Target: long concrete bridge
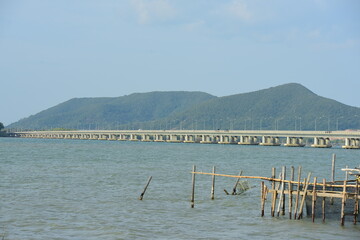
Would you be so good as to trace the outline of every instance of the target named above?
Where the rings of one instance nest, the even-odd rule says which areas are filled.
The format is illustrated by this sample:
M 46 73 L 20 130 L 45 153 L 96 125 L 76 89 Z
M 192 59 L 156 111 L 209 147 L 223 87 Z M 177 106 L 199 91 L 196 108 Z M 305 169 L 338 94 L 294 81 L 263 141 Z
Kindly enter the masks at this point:
M 302 147 L 306 145 L 318 148 L 328 148 L 332 147 L 331 141 L 339 140 L 342 144 L 342 148 L 349 149 L 360 149 L 360 131 L 283 131 L 231 130 L 78 130 L 74 131 L 33 131 L 13 132 L 12 137 L 33 138 L 68 139 L 81 139 L 104 140 L 133 141 L 140 141 L 147 142 L 152 141 L 156 142 L 189 143 L 218 144 L 260 145 L 269 146 L 278 146 L 282 145 L 290 147 Z

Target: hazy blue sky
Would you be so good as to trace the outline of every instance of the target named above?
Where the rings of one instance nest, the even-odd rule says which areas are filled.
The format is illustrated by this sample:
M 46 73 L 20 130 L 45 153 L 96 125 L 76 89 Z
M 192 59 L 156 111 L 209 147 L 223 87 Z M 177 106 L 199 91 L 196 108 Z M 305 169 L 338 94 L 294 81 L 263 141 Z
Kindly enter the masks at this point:
M 136 92 L 181 90 L 192 91 L 202 91 L 218 96 L 222 96 L 253 91 L 291 82 L 300 83 L 319 95 L 337 100 L 343 103 L 359 107 L 360 87 L 360 1 L 340 0 L 267 0 L 133 0 L 0 0 L 0 74 L 1 88 L 0 98 L 1 120 L 6 125 L 75 97 L 111 97 L 127 95 Z

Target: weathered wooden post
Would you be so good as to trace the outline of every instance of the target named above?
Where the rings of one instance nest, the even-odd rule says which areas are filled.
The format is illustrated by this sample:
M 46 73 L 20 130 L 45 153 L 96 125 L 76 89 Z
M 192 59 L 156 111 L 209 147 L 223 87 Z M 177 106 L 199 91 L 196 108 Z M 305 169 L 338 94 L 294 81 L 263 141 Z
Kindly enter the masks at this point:
M 145 185 L 144 189 L 139 198 L 139 200 L 142 200 L 145 193 L 149 185 L 151 180 L 152 180 L 152 176 L 150 176 L 148 180 L 146 185 Z
M 325 210 L 326 202 L 326 198 L 325 195 L 322 199 L 322 221 L 325 222 Z M 323 182 L 323 191 L 325 194 L 326 190 L 326 180 L 324 177 Z
M 237 187 L 238 183 L 239 185 L 240 178 L 238 178 L 233 188 L 232 195 L 236 195 Z M 239 174 L 240 177 L 242 175 L 242 171 L 240 171 Z
M 335 181 L 335 168 L 336 154 L 333 154 L 332 157 L 332 164 L 331 181 L 333 185 Z M 330 199 L 330 204 L 333 205 L 333 202 L 334 200 L 332 196 Z M 332 191 L 334 191 L 334 189 L 332 186 Z
M 305 178 L 304 183 L 305 181 L 305 186 L 303 191 L 303 195 L 300 205 L 299 211 L 298 220 L 302 218 L 304 203 L 305 205 L 305 200 L 307 195 L 307 191 L 311 175 L 311 172 L 308 173 L 308 178 Z
M 291 172 L 290 181 L 288 186 L 289 194 L 288 199 L 289 197 L 289 208 L 288 206 L 289 212 L 289 219 L 292 219 L 292 213 L 293 201 L 293 197 L 292 192 L 293 186 L 292 182 L 294 181 L 294 166 L 291 166 Z
M 265 198 L 265 186 L 264 181 L 261 181 L 261 217 L 265 216 L 264 215 Z
M 344 224 L 345 218 L 345 212 L 346 196 L 346 190 L 347 186 L 346 188 L 347 183 L 345 179 L 344 181 L 343 190 L 342 196 L 341 211 L 341 226 L 345 225 Z
M 357 218 L 359 213 L 359 203 L 358 199 L 359 191 L 359 178 L 360 178 L 359 176 L 357 180 L 356 178 L 355 196 L 354 205 L 354 224 L 358 223 L 357 222 Z
M 215 175 L 212 175 L 212 181 L 211 196 L 211 200 L 214 200 L 214 196 L 215 186 Z M 213 168 L 212 173 L 215 174 L 215 166 L 213 166 Z
M 314 177 L 313 191 L 312 196 L 312 222 L 314 222 L 315 218 L 315 212 L 316 208 L 315 210 L 316 202 L 316 187 L 317 177 Z
M 275 180 L 272 180 L 272 194 L 271 211 L 271 216 L 274 217 L 275 210 L 276 200 L 276 195 L 275 184 L 276 184 Z M 275 179 L 276 173 L 276 168 L 272 168 L 272 179 Z
M 193 165 L 192 178 L 192 187 L 191 202 L 191 208 L 194 208 L 194 204 L 195 190 L 195 177 L 196 167 L 197 166 Z
M 297 192 L 295 203 L 294 219 L 297 219 L 297 215 L 299 200 L 300 193 L 301 181 L 300 183 L 301 179 L 301 171 L 302 167 L 300 165 L 298 168 L 298 177 Z

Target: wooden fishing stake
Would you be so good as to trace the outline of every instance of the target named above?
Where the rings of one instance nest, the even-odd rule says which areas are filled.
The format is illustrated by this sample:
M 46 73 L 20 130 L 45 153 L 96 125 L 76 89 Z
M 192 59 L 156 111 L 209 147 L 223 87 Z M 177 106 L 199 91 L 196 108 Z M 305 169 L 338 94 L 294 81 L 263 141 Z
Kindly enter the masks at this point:
M 302 218 L 303 210 L 304 205 L 307 194 L 307 191 L 311 175 L 311 172 L 308 173 L 308 178 L 304 180 L 305 184 L 304 190 L 303 191 L 303 195 L 300 205 L 299 211 L 298 220 Z
M 314 177 L 313 191 L 312 196 L 312 222 L 314 222 L 315 218 L 315 213 L 316 197 L 316 187 L 317 177 Z
M 280 209 L 282 210 L 281 213 L 281 215 L 284 215 L 283 213 L 284 199 L 284 187 L 285 173 L 286 169 L 285 171 L 285 166 L 282 167 L 281 185 L 280 196 L 278 206 L 277 212 L 277 216 L 279 216 L 280 214 Z
M 333 154 L 332 157 L 332 170 L 331 177 L 331 181 L 334 185 L 335 179 L 335 168 L 336 154 Z M 333 205 L 333 202 L 334 200 L 332 196 L 330 199 L 330 204 Z M 332 187 L 332 191 L 334 191 L 334 187 Z
M 192 187 L 191 202 L 191 208 L 194 208 L 194 204 L 195 190 L 195 177 L 196 167 L 197 166 L 193 165 L 193 169 L 192 180 Z
M 238 178 L 233 188 L 232 195 L 236 195 L 237 184 L 238 186 L 240 179 L 241 178 Z M 238 176 L 241 176 L 242 175 L 242 171 L 240 171 Z
M 300 184 L 301 176 L 301 171 L 302 167 L 300 165 L 298 168 L 298 180 L 297 191 L 295 204 L 294 209 L 295 207 L 294 215 L 294 219 L 297 219 L 297 212 L 299 201 L 300 192 L 301 182 Z
M 359 204 L 358 200 L 359 188 L 359 180 L 356 180 L 355 194 L 354 198 L 355 196 L 354 207 L 354 224 L 358 223 L 357 222 L 357 218 L 359 213 Z
M 325 200 L 326 202 L 326 197 L 323 197 L 322 200 L 322 221 L 325 222 L 325 208 L 326 204 Z M 323 182 L 323 191 L 325 195 L 326 189 L 326 180 L 324 177 Z
M 145 185 L 144 189 L 139 198 L 139 200 L 142 200 L 145 193 L 149 185 L 151 180 L 152 180 L 152 176 L 150 176 L 148 180 L 146 185 Z
M 343 191 L 342 201 L 341 208 L 341 226 L 345 225 L 344 224 L 345 216 L 345 212 L 346 196 L 346 184 L 347 184 L 346 180 L 344 180 Z
M 214 196 L 215 186 L 215 175 L 212 176 L 212 181 L 211 196 L 211 200 L 214 200 Z M 213 166 L 213 171 L 212 171 L 214 175 L 215 173 L 215 166 Z
M 273 179 L 271 184 L 272 190 L 272 195 L 271 212 L 271 216 L 274 217 L 275 207 L 276 196 L 275 187 L 276 182 Z M 272 173 L 271 178 L 274 179 L 275 179 L 276 173 L 276 168 L 272 168 Z
M 265 186 L 264 181 L 261 181 L 261 217 L 265 216 L 264 215 L 265 198 Z
M 291 183 L 290 181 L 288 186 L 289 194 L 289 209 L 288 207 L 289 215 L 289 219 L 292 219 L 292 213 L 293 197 L 292 192 L 293 186 L 292 186 L 294 179 L 294 168 L 295 167 L 291 166 L 291 174 L 290 179 Z
M 286 171 L 286 166 L 283 166 L 283 182 L 282 197 L 282 204 L 281 202 L 282 207 L 281 211 L 281 215 L 285 215 L 285 192 L 284 194 L 285 187 Z

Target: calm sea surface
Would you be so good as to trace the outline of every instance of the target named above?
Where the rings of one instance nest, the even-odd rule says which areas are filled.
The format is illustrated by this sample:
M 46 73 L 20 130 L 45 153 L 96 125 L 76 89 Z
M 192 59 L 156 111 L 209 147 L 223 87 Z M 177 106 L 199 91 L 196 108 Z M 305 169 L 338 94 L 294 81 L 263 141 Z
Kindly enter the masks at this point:
M 0 138 L 0 239 L 84 239 L 88 240 L 93 239 L 360 239 L 360 224 L 354 225 L 349 221 L 341 228 L 338 218 L 322 224 L 321 219 L 316 219 L 314 224 L 307 216 L 301 221 L 291 220 L 284 216 L 273 218 L 270 215 L 269 203 L 266 207 L 265 217 L 260 217 L 260 181 L 254 179 L 250 183 L 252 188 L 242 195 L 234 196 L 225 195 L 224 188 L 230 192 L 235 182 L 233 178 L 216 177 L 215 201 L 210 200 L 211 176 L 196 175 L 195 209 L 190 209 L 191 175 L 192 165 L 196 165 L 198 171 L 210 172 L 215 164 L 217 173 L 238 174 L 241 169 L 244 175 L 259 176 L 271 176 L 271 167 L 277 167 L 277 173 L 284 164 L 290 173 L 290 166 L 303 166 L 303 177 L 310 171 L 319 178 L 330 178 L 332 153 L 337 154 L 336 167 L 337 179 L 344 180 L 344 174 L 340 169 L 346 166 L 353 167 L 360 165 L 360 150 L 326 149 L 251 146 L 155 143 L 84 140 L 21 139 L 9 138 Z M 137 200 L 149 176 L 154 176 L 142 201 Z

